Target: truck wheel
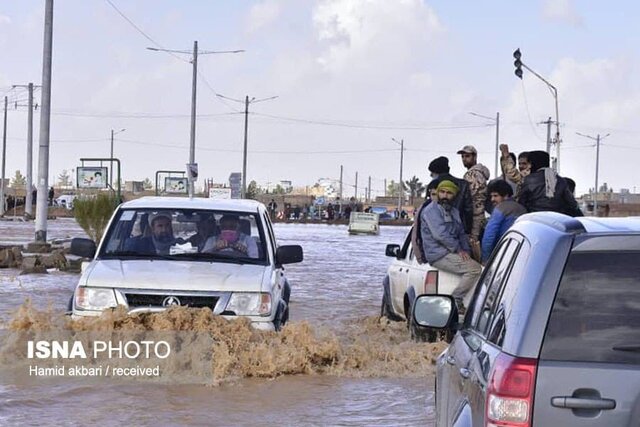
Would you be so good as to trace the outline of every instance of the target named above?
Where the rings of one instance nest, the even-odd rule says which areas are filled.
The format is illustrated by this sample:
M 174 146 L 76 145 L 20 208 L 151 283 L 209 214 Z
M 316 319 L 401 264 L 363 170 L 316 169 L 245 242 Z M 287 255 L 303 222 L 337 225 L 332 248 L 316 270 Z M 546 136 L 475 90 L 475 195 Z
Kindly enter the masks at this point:
M 380 316 L 385 317 L 391 321 L 401 321 L 402 319 L 397 315 L 391 311 L 390 307 L 391 307 L 390 303 L 388 299 L 387 291 L 383 291 L 383 296 L 381 306 L 381 312 Z

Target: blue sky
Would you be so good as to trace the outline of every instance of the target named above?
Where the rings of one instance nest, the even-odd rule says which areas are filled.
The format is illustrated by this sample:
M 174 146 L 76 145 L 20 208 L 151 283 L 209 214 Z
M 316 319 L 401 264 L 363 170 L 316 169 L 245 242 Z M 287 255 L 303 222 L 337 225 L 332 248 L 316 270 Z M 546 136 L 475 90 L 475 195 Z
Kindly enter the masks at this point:
M 466 128 L 489 123 L 467 113 L 471 111 L 491 116 L 501 112 L 501 140 L 519 151 L 544 148 L 545 128 L 537 123 L 553 115 L 553 99 L 544 85 L 529 73 L 522 82 L 513 75 L 512 51 L 520 47 L 524 61 L 558 87 L 562 138 L 561 173 L 576 179 L 580 193 L 593 187 L 595 156 L 591 141 L 577 136 L 574 132 L 610 134 L 601 147 L 600 183 L 640 190 L 640 172 L 633 165 L 638 153 L 640 101 L 638 3 L 631 1 L 589 2 L 582 0 L 490 1 L 354 0 L 160 1 L 110 0 L 124 15 L 162 47 L 189 50 L 197 39 L 201 50 L 246 49 L 238 55 L 204 55 L 199 58 L 197 156 L 202 176 L 221 181 L 242 167 L 242 105 L 215 97 L 215 92 L 233 98 L 279 96 L 275 100 L 251 105 L 248 177 L 262 184 L 291 179 L 296 186 L 312 185 L 321 177 L 337 178 L 343 164 L 346 184 L 353 184 L 356 170 L 361 184 L 372 175 L 374 194 L 382 194 L 384 179 L 398 179 L 399 151 L 390 138 L 405 139 L 404 179 L 415 175 L 427 181 L 426 165 L 436 156 L 447 155 L 457 175 L 464 171 L 454 151 L 468 143 L 478 146 L 481 161 L 493 171 L 494 127 Z M 122 160 L 125 179 L 152 178 L 157 169 L 183 169 L 188 157 L 191 68 L 186 54 L 180 59 L 144 48 L 153 45 L 104 0 L 55 0 L 51 146 L 51 175 L 77 167 L 79 157 L 108 156 L 110 129 L 128 129 L 116 137 L 115 154 Z M 23 101 L 24 91 L 9 90 L 12 85 L 40 81 L 44 0 L 0 1 L 0 94 Z M 26 111 L 9 110 L 7 176 L 25 168 Z M 34 125 L 37 147 L 38 115 Z M 152 119 L 149 115 L 172 116 Z

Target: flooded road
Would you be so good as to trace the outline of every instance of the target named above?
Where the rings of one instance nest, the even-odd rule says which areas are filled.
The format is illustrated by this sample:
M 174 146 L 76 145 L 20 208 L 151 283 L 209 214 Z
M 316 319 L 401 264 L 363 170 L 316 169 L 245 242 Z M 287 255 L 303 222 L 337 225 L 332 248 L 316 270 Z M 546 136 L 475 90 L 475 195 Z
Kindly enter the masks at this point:
M 0 425 L 53 424 L 151 425 L 252 425 L 267 423 L 290 425 L 433 425 L 433 359 L 444 346 L 410 343 L 404 325 L 379 321 L 381 285 L 389 260 L 384 254 L 386 243 L 402 243 L 409 227 L 382 227 L 380 236 L 349 236 L 346 226 L 275 224 L 275 233 L 280 244 L 301 244 L 304 250 L 305 262 L 287 267 L 287 275 L 292 285 L 290 324 L 281 334 L 256 335 L 243 325 L 230 327 L 210 318 L 189 318 L 187 314 L 177 312 L 156 322 L 160 331 L 167 327 L 162 324 L 206 327 L 214 334 L 223 331 L 234 336 L 226 340 L 225 348 L 202 349 L 193 344 L 190 350 L 221 373 L 215 382 L 204 375 L 194 379 L 178 376 L 181 371 L 175 369 L 173 378 L 159 382 L 117 379 L 25 379 L 19 374 L 0 377 Z M 17 270 L 0 270 L 0 320 L 6 325 L 12 320 L 22 329 L 59 321 L 79 277 L 75 274 L 53 272 L 47 275 L 18 276 Z M 0 223 L 1 241 L 27 242 L 33 234 L 33 225 Z M 63 238 L 85 234 L 72 220 L 59 220 L 49 222 L 49 237 Z M 13 313 L 28 297 L 33 305 L 17 316 Z M 121 319 L 101 323 L 113 328 Z

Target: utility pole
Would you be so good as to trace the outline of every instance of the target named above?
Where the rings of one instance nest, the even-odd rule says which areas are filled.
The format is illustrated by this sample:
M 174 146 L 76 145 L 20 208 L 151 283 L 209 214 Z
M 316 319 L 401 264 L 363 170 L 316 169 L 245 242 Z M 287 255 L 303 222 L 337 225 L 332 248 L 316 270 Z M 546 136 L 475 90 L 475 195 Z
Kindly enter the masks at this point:
M 33 90 L 34 86 L 33 83 L 28 83 L 28 117 L 27 140 L 27 159 L 26 178 L 25 193 L 26 197 L 25 202 L 25 213 L 29 218 L 33 218 L 33 195 L 32 188 L 33 184 L 32 173 L 33 173 L 32 169 L 33 161 L 32 157 L 33 153 Z
M 355 199 L 358 200 L 358 172 L 356 172 L 355 177 Z
M 387 197 L 387 180 L 385 177 L 384 182 L 384 196 Z
M 257 99 L 253 96 L 250 100 L 248 94 L 244 100 L 240 100 L 232 98 L 218 94 L 215 96 L 232 101 L 245 104 L 244 117 L 245 115 L 244 128 L 243 160 L 242 179 L 241 197 L 243 200 L 246 196 L 247 157 L 248 155 L 248 125 L 249 105 L 255 103 L 271 100 L 278 98 L 278 96 L 274 96 L 266 98 L 261 99 Z
M 50 125 L 51 87 L 52 63 L 53 12 L 53 0 L 46 0 L 45 12 L 43 58 L 42 91 L 40 122 L 39 149 L 38 176 L 36 213 L 35 241 L 41 243 L 46 243 L 47 237 L 48 192 Z
M 595 176 L 594 199 L 594 207 L 593 212 L 594 216 L 598 216 L 597 209 L 598 195 L 599 189 L 598 190 L 599 181 L 598 183 L 599 173 L 599 160 L 600 142 L 611 134 L 607 134 L 602 137 L 599 134 L 595 137 L 577 132 L 576 133 L 577 135 L 585 137 L 596 141 L 596 161 Z
M 189 186 L 188 190 L 190 199 L 193 198 L 194 192 L 194 181 L 195 181 L 192 168 L 194 167 L 195 159 L 195 143 L 196 121 L 196 111 L 197 89 L 197 68 L 198 46 L 197 41 L 194 41 L 192 61 L 192 91 L 191 114 L 190 139 L 189 164 L 187 173 Z
M 246 184 L 247 162 L 247 155 L 248 133 L 248 121 L 249 103 L 249 99 L 248 94 L 245 98 L 245 109 L 244 132 L 243 159 L 242 179 L 241 196 L 242 200 L 246 198 Z
M 152 47 L 147 47 L 148 50 L 166 52 L 171 53 L 190 54 L 192 55 L 191 61 L 192 65 L 192 84 L 191 115 L 190 138 L 189 163 L 187 169 L 187 174 L 189 182 L 189 197 L 192 198 L 194 193 L 194 182 L 196 177 L 193 173 L 195 168 L 195 143 L 196 121 L 197 80 L 197 76 L 198 72 L 197 67 L 197 63 L 198 55 L 207 54 L 234 53 L 239 53 L 244 52 L 244 50 L 222 51 L 198 51 L 198 42 L 194 40 L 193 51 L 178 50 L 174 50 Z
M 401 149 L 400 162 L 400 175 L 398 201 L 398 212 L 402 212 L 403 196 L 403 180 L 402 182 L 403 176 L 403 158 L 404 144 L 404 140 L 398 141 L 394 138 L 391 138 L 393 141 L 400 145 Z
M 499 157 L 499 124 L 500 116 L 498 111 L 495 118 L 487 116 L 473 112 L 469 112 L 469 114 L 475 116 L 494 121 L 496 127 L 495 148 L 495 159 L 494 176 L 496 179 L 499 175 L 499 164 L 500 166 Z
M 4 98 L 4 120 L 2 154 L 2 164 L 1 171 L 2 175 L 0 183 L 0 216 L 5 214 L 5 176 L 6 154 L 7 126 L 7 114 L 8 98 L 6 95 Z
M 498 111 L 496 114 L 496 132 L 495 153 L 495 173 L 494 178 L 498 178 L 499 164 L 499 135 L 500 119 L 500 115 Z
M 33 94 L 34 88 L 39 88 L 41 86 L 30 83 L 26 85 L 14 85 L 11 87 L 22 87 L 28 89 L 28 102 L 27 106 L 28 110 L 27 139 L 27 154 L 26 177 L 25 192 L 26 196 L 25 201 L 25 215 L 33 219 L 33 196 L 32 192 L 33 182 L 33 116 L 34 107 L 33 100 Z M 37 105 L 35 107 L 37 110 Z
M 114 147 L 114 135 L 118 134 L 125 131 L 127 129 L 122 129 L 116 132 L 115 133 L 113 129 L 111 129 L 111 133 L 110 156 L 111 161 L 110 162 L 109 177 L 110 183 L 110 187 L 113 188 L 113 169 Z M 117 184 L 120 185 L 120 183 Z
M 340 179 L 339 188 L 340 200 L 343 200 L 343 165 L 341 165 L 340 168 Z
M 550 116 L 547 121 L 541 123 L 548 125 L 547 126 L 547 131 L 546 146 L 546 150 L 549 155 L 551 155 L 551 143 L 552 145 L 551 136 L 551 127 L 552 121 Z
M 371 200 L 371 176 L 369 176 L 368 181 L 368 188 L 367 192 L 368 194 L 367 198 L 370 204 Z

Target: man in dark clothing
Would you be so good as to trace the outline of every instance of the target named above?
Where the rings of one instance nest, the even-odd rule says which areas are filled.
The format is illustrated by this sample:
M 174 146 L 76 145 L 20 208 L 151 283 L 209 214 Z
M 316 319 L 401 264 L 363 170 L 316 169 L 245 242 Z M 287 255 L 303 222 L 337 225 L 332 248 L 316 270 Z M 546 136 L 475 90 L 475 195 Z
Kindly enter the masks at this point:
M 163 211 L 151 214 L 148 216 L 151 233 L 150 236 L 134 238 L 127 240 L 125 244 L 125 251 L 132 251 L 141 254 L 154 254 L 169 255 L 170 251 L 170 247 L 176 243 L 173 233 L 172 226 L 172 218 L 171 213 Z
M 549 154 L 543 151 L 530 151 L 528 158 L 531 165 L 531 173 L 524 178 L 518 200 L 529 212 L 550 211 L 558 212 L 571 216 L 583 216 L 574 197 L 568 187 L 566 180 L 558 175 L 554 170 L 549 167 Z
M 48 193 L 49 205 L 52 206 L 53 206 L 53 202 L 55 194 L 55 191 L 53 186 L 51 187 L 50 188 Z
M 468 182 L 466 180 L 455 177 L 450 174 L 449 162 L 447 157 L 442 156 L 435 159 L 430 163 L 428 168 L 431 174 L 431 177 L 438 180 L 437 182 L 444 180 L 448 180 L 455 183 L 459 190 L 453 201 L 453 206 L 459 211 L 465 232 L 468 236 L 471 232 L 473 223 L 473 204 Z

